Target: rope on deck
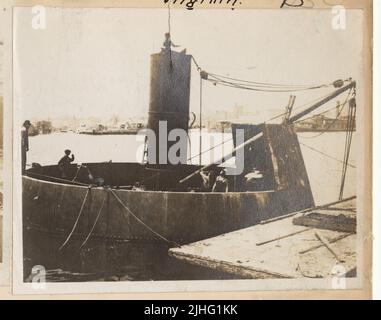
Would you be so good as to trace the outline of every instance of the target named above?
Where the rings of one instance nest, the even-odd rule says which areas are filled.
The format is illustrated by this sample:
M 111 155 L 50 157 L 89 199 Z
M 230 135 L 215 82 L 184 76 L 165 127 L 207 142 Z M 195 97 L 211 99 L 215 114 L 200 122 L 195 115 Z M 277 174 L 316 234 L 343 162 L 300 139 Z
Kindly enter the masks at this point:
M 174 245 L 178 247 L 181 245 L 176 242 L 169 240 L 154 230 L 145 223 L 138 217 L 129 209 L 115 192 L 111 189 L 110 190 L 110 191 L 116 199 L 121 205 L 130 215 L 134 217 L 136 221 L 137 221 L 141 224 L 152 233 L 169 244 Z

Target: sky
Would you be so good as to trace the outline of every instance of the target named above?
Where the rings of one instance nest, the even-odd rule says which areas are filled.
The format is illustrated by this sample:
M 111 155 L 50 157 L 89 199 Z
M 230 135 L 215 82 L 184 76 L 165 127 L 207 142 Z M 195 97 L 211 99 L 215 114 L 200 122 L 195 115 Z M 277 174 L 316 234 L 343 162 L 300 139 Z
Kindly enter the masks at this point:
M 72 9 L 50 8 L 46 10 L 46 30 L 33 30 L 31 8 L 16 8 L 14 12 L 14 94 L 15 110 L 20 112 L 23 119 L 41 119 L 65 117 L 98 117 L 107 119 L 114 115 L 124 117 L 147 115 L 149 100 L 150 55 L 160 51 L 164 38 L 164 33 L 168 31 L 168 11 L 164 9 Z M 333 30 L 331 26 L 332 14 L 330 10 L 215 10 L 209 9 L 192 10 L 172 9 L 171 14 L 171 33 L 173 42 L 193 56 L 204 71 L 253 81 L 288 84 L 321 84 L 351 77 L 357 80 L 361 89 L 362 13 L 358 10 L 346 10 L 346 30 Z M 236 104 L 245 105 L 259 114 L 258 122 L 283 111 L 288 102 L 290 93 L 270 94 L 216 86 L 206 82 L 203 86 L 203 103 L 205 112 L 210 114 L 217 110 L 230 110 Z M 196 68 L 192 65 L 191 96 L 191 111 L 198 112 L 199 104 L 199 79 Z M 315 99 L 328 93 L 327 89 L 296 93 L 296 106 Z

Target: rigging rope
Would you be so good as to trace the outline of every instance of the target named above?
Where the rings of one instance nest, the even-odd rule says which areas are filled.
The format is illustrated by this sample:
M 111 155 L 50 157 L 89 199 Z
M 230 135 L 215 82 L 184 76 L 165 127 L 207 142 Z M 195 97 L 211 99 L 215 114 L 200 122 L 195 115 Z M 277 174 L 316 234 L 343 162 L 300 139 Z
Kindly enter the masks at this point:
M 201 71 L 202 69 L 201 68 L 195 59 L 193 55 L 191 57 L 197 69 L 197 71 Z
M 177 247 L 181 247 L 180 246 L 178 243 L 169 240 L 157 232 L 155 231 L 145 223 L 130 210 L 119 197 L 111 188 L 110 190 L 111 192 L 116 199 L 127 212 L 132 216 L 141 224 L 152 233 L 169 244 L 174 245 L 176 245 Z
M 201 165 L 202 161 L 202 100 L 203 102 L 202 96 L 203 92 L 202 91 L 202 77 L 200 72 L 200 92 L 199 111 L 199 128 L 199 165 Z
M 278 84 L 261 82 L 251 81 L 239 79 L 221 75 L 211 73 L 208 74 L 213 76 L 213 77 L 226 79 L 238 82 L 255 85 L 257 86 L 270 87 L 274 87 L 272 88 L 279 87 L 283 87 L 302 88 L 306 88 L 313 87 L 311 88 L 325 86 L 330 86 L 331 84 L 315 85 L 311 85 L 291 84 Z
M 82 164 L 78 166 L 77 171 L 73 179 L 72 180 L 74 183 L 75 181 L 76 180 L 79 173 L 82 167 Z
M 236 83 L 224 80 L 215 76 L 212 76 L 212 78 L 208 78 L 207 80 L 215 85 L 218 84 L 229 87 L 235 88 L 255 91 L 262 92 L 293 92 L 310 90 L 315 89 L 326 88 L 330 86 L 325 84 L 316 86 L 296 87 L 292 87 L 290 86 L 289 88 L 285 87 L 270 86 L 256 85 L 245 84 L 237 82 Z
M 340 190 L 339 199 L 343 198 L 345 182 L 346 178 L 347 169 L 349 161 L 349 158 L 352 140 L 355 121 L 356 107 L 354 98 L 351 98 L 354 100 L 351 100 L 349 104 L 347 127 L 346 138 L 344 156 L 344 161 L 342 171 L 341 185 Z M 353 101 L 352 105 L 351 103 Z
M 329 96 L 331 93 L 328 94 L 323 96 L 324 97 L 317 98 L 313 100 L 307 102 L 293 109 L 294 111 L 302 108 L 306 106 L 314 103 Z M 202 155 L 203 154 L 212 150 L 233 140 L 233 138 L 230 138 L 216 145 L 202 151 Z M 286 113 L 287 112 L 282 112 L 282 113 L 271 118 L 270 118 L 262 123 L 264 123 L 266 124 L 267 122 L 278 119 L 278 118 L 283 117 Z M 187 159 L 187 161 L 189 161 L 201 155 L 197 154 L 193 156 L 192 156 Z
M 170 38 L 170 42 L 171 40 L 171 17 L 170 0 L 168 3 L 168 31 Z M 173 67 L 172 56 L 172 51 L 170 46 L 169 50 L 170 64 L 171 68 Z M 170 45 L 171 47 L 171 44 Z
M 224 141 L 220 143 L 202 151 L 201 154 L 203 154 L 212 150 L 213 150 L 219 146 L 221 146 L 228 142 L 233 140 L 233 138 L 228 138 L 230 139 L 224 140 Z M 195 158 L 200 156 L 200 154 L 195 154 L 197 155 L 194 155 L 188 158 L 187 161 L 189 161 Z
M 147 228 L 147 229 L 160 238 L 170 244 L 180 247 L 180 246 L 177 242 L 171 241 L 166 238 L 155 231 L 140 219 L 129 209 L 112 189 L 109 190 L 117 200 L 129 214 L 133 216 L 136 220 Z M 66 239 L 59 249 L 59 251 L 64 248 L 71 238 L 75 230 L 82 215 L 85 204 L 92 186 L 84 183 L 75 182 L 75 184 L 88 187 L 83 201 L 81 207 L 71 231 Z M 36 174 L 36 175 L 47 178 L 60 180 L 66 182 L 73 183 L 73 181 L 65 179 L 62 179 L 46 175 Z M 95 223 L 92 229 L 93 230 L 99 218 L 99 216 L 103 207 L 104 203 L 102 203 L 102 206 L 99 212 Z M 89 238 L 92 232 L 91 230 L 87 238 Z M 86 243 L 88 239 L 84 242 Z M 83 243 L 81 247 L 84 245 Z M 34 174 L 36 173 L 31 173 Z
M 302 91 L 322 88 L 326 88 L 335 85 L 335 82 L 327 84 L 312 85 L 294 84 L 285 84 L 269 83 L 254 81 L 245 80 L 227 76 L 221 75 L 214 73 L 207 72 L 208 79 L 204 79 L 215 84 L 220 84 L 225 86 L 248 90 L 268 92 L 289 92 Z M 198 71 L 201 72 L 202 69 L 192 54 L 192 60 L 196 66 Z M 344 80 L 344 82 L 349 80 Z
M 90 231 L 85 239 L 81 245 L 79 250 L 80 250 L 85 246 L 94 230 L 97 223 L 99 219 L 104 206 L 105 201 L 107 197 L 106 195 L 103 200 L 100 208 L 97 215 L 92 227 L 90 230 Z
M 60 182 L 65 182 L 74 185 L 84 186 L 88 187 L 90 185 L 76 181 L 73 181 L 68 179 L 60 178 L 43 174 L 40 174 L 33 172 L 28 171 L 27 176 L 34 176 L 32 175 L 39 177 L 46 178 L 59 181 Z
M 313 151 L 314 151 L 331 159 L 341 163 L 344 163 L 344 161 L 331 156 L 330 155 L 323 152 L 308 145 L 304 143 L 300 142 L 298 142 L 302 145 L 312 150 Z M 356 168 L 356 166 L 348 162 L 348 166 L 350 166 L 352 168 Z
M 60 251 L 64 248 L 71 238 L 78 224 L 79 220 L 82 215 L 85 204 L 88 196 L 91 189 L 90 186 L 87 190 L 83 201 L 79 212 L 75 222 L 73 226 L 71 231 L 66 239 L 62 245 L 60 246 L 59 251 Z
M 304 91 L 313 89 L 317 89 L 322 88 L 327 86 L 310 87 L 306 88 L 285 89 L 271 89 L 256 87 L 251 87 L 246 85 L 246 86 L 234 83 L 219 80 L 217 81 L 212 79 L 208 79 L 206 80 L 214 84 L 219 84 L 224 86 L 233 88 L 242 89 L 259 92 L 265 92 L 282 93 L 293 92 Z
M 225 140 L 222 142 L 209 148 L 202 151 L 202 154 L 206 153 L 213 150 L 218 147 L 227 143 L 233 140 L 233 138 L 228 138 L 230 139 Z M 295 110 L 299 109 L 309 104 L 311 104 L 328 96 L 329 96 L 329 94 L 325 96 L 324 97 L 313 100 L 295 108 L 293 109 Z M 265 124 L 270 121 L 277 119 L 284 116 L 287 113 L 285 112 L 284 112 L 280 114 L 268 119 L 269 120 L 264 121 Z M 200 154 L 196 154 L 188 158 L 187 161 L 190 161 L 195 158 L 200 156 Z

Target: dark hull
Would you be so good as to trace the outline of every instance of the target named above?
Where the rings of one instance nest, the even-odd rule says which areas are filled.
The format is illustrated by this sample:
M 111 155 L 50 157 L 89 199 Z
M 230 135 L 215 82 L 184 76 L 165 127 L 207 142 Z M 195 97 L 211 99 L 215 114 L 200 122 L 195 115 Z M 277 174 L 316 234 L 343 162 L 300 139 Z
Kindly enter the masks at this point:
M 24 176 L 23 185 L 24 256 L 29 258 L 24 264 L 26 277 L 30 274 L 30 268 L 38 263 L 49 269 L 59 268 L 84 272 L 97 272 L 114 274 L 127 268 L 137 270 L 148 268 L 167 265 L 167 249 L 177 244 L 189 243 L 253 225 L 261 221 L 313 206 L 313 197 L 303 197 L 307 190 L 289 189 L 276 191 L 216 193 L 113 190 L 120 199 L 143 224 L 125 210 L 109 190 L 102 188 L 92 188 L 89 192 L 82 214 L 72 236 L 65 247 L 58 250 L 68 237 L 77 219 L 87 191 L 88 187 L 46 181 Z M 154 234 L 147 226 L 170 241 L 166 241 Z M 103 208 L 95 227 L 93 226 L 103 202 Z M 85 245 L 81 246 L 93 228 L 92 234 Z
M 289 190 L 253 192 L 210 193 L 113 190 L 137 217 L 138 217 L 157 232 L 172 241 L 183 243 L 191 242 L 252 225 L 260 221 L 309 207 L 310 199 L 299 197 L 304 190 Z M 68 185 L 38 180 L 28 177 L 23 177 L 23 205 L 25 218 L 47 231 L 54 233 L 59 230 L 66 232 L 70 231 L 76 219 L 88 188 L 80 186 Z M 91 188 L 84 211 L 77 227 L 77 233 L 87 235 L 98 213 L 104 199 L 105 203 L 103 212 L 94 230 L 94 235 L 113 237 L 125 240 L 137 239 L 142 240 L 160 240 L 142 224 L 128 214 L 107 189 L 99 188 Z

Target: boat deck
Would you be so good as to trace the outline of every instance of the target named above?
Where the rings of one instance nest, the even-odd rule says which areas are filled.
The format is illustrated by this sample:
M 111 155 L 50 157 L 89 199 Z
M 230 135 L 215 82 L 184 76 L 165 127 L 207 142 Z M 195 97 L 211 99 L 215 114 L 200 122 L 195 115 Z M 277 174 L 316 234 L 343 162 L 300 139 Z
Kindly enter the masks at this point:
M 332 275 L 335 266 L 344 267 L 347 277 L 355 276 L 356 268 L 356 216 L 355 201 L 353 198 L 339 204 L 329 205 L 291 215 L 285 217 L 262 222 L 257 225 L 186 245 L 179 248 L 171 248 L 168 255 L 189 263 L 232 274 L 239 278 L 249 279 L 280 278 L 323 278 Z M 346 226 L 335 230 L 337 225 Z

